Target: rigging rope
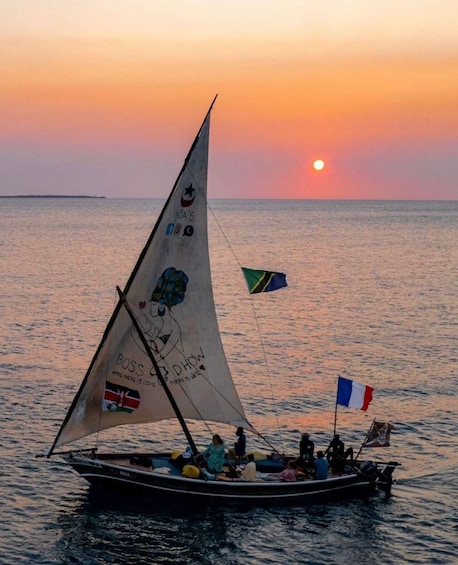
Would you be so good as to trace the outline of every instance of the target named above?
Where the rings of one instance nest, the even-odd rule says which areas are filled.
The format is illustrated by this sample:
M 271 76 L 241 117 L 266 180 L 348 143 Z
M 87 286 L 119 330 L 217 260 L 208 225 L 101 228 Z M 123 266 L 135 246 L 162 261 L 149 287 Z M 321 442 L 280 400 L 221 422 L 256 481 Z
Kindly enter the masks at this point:
M 277 431 L 280 438 L 281 449 L 281 453 L 284 453 L 283 439 L 282 436 L 279 423 L 279 419 L 277 407 L 275 400 L 270 370 L 263 339 L 260 329 L 260 326 L 253 299 L 251 294 L 248 294 L 249 299 L 255 321 L 265 365 L 270 389 L 272 402 L 277 425 Z M 241 271 L 242 267 L 238 258 L 214 212 L 207 199 L 206 201 L 207 207 L 211 214 L 227 245 Z M 277 449 L 273 448 L 268 440 L 258 432 L 255 433 L 269 445 L 274 451 L 278 453 Z

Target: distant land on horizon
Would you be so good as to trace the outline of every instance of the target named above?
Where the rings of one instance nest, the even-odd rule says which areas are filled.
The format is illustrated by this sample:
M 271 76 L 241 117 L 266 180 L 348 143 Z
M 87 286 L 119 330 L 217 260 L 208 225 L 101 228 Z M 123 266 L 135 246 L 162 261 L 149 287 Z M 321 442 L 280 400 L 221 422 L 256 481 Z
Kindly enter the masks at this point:
M 360 202 L 456 202 L 458 199 L 441 199 L 434 198 L 422 199 L 424 198 L 416 199 L 410 198 L 404 199 L 400 198 L 396 199 L 390 198 L 386 199 L 372 198 L 354 199 L 356 198 L 264 198 L 242 198 L 214 197 L 209 199 L 211 200 L 258 201 L 273 201 L 280 200 L 291 201 L 295 200 L 308 201 L 327 201 L 331 202 L 335 201 Z M 154 200 L 163 201 L 166 196 L 133 196 L 129 197 L 123 196 L 107 196 L 85 195 L 40 194 L 20 194 L 16 195 L 0 195 L 0 199 L 25 199 L 27 198 L 40 199 L 125 199 Z
M 97 199 L 102 198 L 102 199 L 107 197 L 103 196 L 78 195 L 36 195 L 35 195 L 32 194 L 28 195 L 0 195 L 0 198 L 92 198 Z

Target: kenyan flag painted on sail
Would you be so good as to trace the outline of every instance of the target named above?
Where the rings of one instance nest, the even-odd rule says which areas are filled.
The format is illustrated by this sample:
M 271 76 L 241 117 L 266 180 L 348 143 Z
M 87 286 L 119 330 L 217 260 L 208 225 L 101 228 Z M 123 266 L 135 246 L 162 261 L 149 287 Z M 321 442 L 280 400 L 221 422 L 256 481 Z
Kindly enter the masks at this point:
M 132 413 L 137 409 L 140 403 L 140 395 L 138 391 L 130 389 L 129 388 L 106 381 L 102 406 L 102 411 L 119 412 L 125 412 Z

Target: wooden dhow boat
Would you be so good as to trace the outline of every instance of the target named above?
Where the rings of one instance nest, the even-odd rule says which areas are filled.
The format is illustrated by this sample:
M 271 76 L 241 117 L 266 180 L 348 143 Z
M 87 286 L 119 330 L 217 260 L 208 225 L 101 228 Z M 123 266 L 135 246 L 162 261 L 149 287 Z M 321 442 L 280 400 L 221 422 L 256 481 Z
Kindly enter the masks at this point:
M 187 156 L 172 190 L 123 290 L 118 288 L 119 300 L 81 385 L 47 455 L 59 455 L 92 484 L 112 487 L 119 491 L 135 490 L 155 496 L 193 497 L 200 500 L 281 503 L 341 497 L 373 491 L 378 487 L 389 489 L 395 464 L 357 464 L 321 480 L 299 476 L 297 481 L 282 481 L 277 474 L 283 469 L 288 458 L 279 456 L 274 448 L 265 458 L 256 460 L 258 473 L 255 481 L 246 481 L 233 470 L 237 462 L 228 457 L 222 472 L 213 474 L 201 469 L 196 477 L 186 476 L 172 458 L 173 449 L 160 453 L 102 453 L 95 449 L 62 451 L 62 447 L 98 432 L 119 426 L 132 426 L 175 419 L 179 422 L 194 460 L 198 460 L 199 450 L 188 426 L 190 420 L 218 423 L 244 429 L 262 438 L 247 418 L 229 369 L 218 328 L 211 280 L 207 222 L 207 174 L 210 118 L 213 100 Z M 268 273 L 264 284 L 275 283 L 275 273 Z

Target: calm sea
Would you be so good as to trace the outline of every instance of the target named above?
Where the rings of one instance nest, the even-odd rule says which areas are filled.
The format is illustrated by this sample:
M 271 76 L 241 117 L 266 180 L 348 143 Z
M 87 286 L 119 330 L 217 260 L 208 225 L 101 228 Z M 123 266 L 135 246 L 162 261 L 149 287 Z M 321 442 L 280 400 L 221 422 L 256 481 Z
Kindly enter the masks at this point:
M 302 431 L 309 431 L 317 447 L 326 447 L 333 432 L 337 375 L 342 375 L 375 387 L 374 399 L 367 413 L 338 407 L 337 428 L 346 444 L 358 448 L 373 418 L 391 421 L 395 426 L 390 449 L 363 451 L 363 458 L 400 461 L 392 496 L 285 508 L 190 508 L 188 503 L 158 506 L 152 501 L 126 499 L 121 492 L 101 497 L 58 459 L 35 458 L 49 447 L 83 377 L 117 299 L 115 287 L 124 285 L 163 204 L 154 200 L 76 199 L 0 199 L 1 350 L 0 368 L 2 411 L 0 442 L 0 562 L 42 564 L 263 564 L 293 563 L 342 564 L 456 563 L 458 478 L 457 464 L 458 202 L 266 201 L 212 201 L 210 216 L 211 248 L 217 309 L 228 358 L 250 421 L 280 449 L 295 451 Z M 134 430 L 118 428 L 124 447 L 183 448 L 184 439 L 170 422 Z M 280 270 L 287 274 L 288 289 L 249 298 L 239 266 Z M 93 437 L 91 445 L 110 446 L 116 435 L 112 430 L 106 437 Z M 196 431 L 200 447 L 207 445 L 211 430 Z M 215 427 L 230 443 L 234 432 Z

